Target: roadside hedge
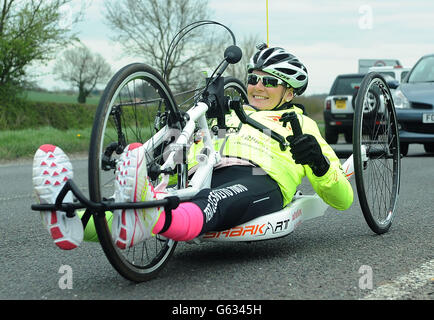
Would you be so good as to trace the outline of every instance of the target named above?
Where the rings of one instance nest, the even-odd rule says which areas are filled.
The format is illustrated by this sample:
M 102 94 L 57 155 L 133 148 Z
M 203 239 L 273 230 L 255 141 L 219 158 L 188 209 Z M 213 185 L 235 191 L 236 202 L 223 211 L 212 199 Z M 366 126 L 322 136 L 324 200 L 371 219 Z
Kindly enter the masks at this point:
M 60 130 L 81 129 L 92 127 L 97 105 L 67 103 L 39 102 L 18 99 L 13 102 L 0 102 L 0 130 L 19 130 L 44 127 L 52 127 Z M 322 115 L 323 101 L 322 97 L 298 97 L 294 102 L 303 104 L 306 108 L 310 117 L 316 120 L 322 120 Z M 126 114 L 129 112 L 125 110 Z
M 16 100 L 13 102 L 0 102 L 0 130 L 19 130 L 31 128 L 47 127 L 47 126 L 62 130 L 88 128 L 92 126 L 97 106 L 95 105 L 75 104 L 44 102 L 37 102 L 22 100 Z

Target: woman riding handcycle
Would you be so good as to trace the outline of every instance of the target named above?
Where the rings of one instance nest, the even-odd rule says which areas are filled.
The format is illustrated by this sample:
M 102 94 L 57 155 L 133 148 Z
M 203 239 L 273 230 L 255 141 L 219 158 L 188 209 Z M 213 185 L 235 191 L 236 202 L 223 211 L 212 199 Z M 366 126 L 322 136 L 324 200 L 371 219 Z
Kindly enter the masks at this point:
M 39 148 L 34 159 L 33 178 L 34 188 L 42 206 L 31 206 L 40 211 L 45 225 L 57 246 L 63 249 L 74 249 L 84 240 L 100 241 L 112 265 L 124 276 L 134 281 L 143 281 L 152 278 L 168 260 L 178 241 L 191 241 L 209 232 L 224 231 L 278 211 L 290 204 L 303 177 L 307 177 L 318 195 L 329 205 L 339 210 L 347 210 L 353 202 L 353 190 L 334 151 L 322 137 L 315 122 L 304 114 L 302 109 L 291 103 L 294 96 L 303 94 L 308 84 L 307 68 L 293 55 L 281 48 L 261 46 L 248 63 L 247 97 L 236 79 L 224 84 L 225 88 L 233 87 L 240 92 L 245 104 L 242 108 L 229 113 L 215 131 L 217 139 L 212 139 L 203 113 L 220 98 L 209 93 L 208 86 L 194 107 L 185 112 L 177 111 L 170 91 L 164 81 L 155 71 L 142 64 L 129 65 L 118 72 L 108 84 L 100 103 L 92 134 L 89 158 L 89 185 L 91 200 L 86 200 L 72 182 L 72 166 L 67 157 L 59 147 L 44 145 Z M 147 244 L 151 239 L 156 255 L 146 262 L 140 261 L 150 251 Z M 287 115 L 293 111 L 300 124 L 302 133 L 295 135 L 296 125 Z M 147 80 L 159 96 L 152 97 L 142 80 Z M 153 122 L 139 123 L 148 113 L 152 113 Z M 55 204 L 58 210 L 43 210 L 43 204 Z M 245 115 L 256 127 L 242 123 Z M 276 142 L 275 135 L 284 137 L 286 141 Z M 80 204 L 74 205 L 72 193 L 79 199 Z M 210 76 L 207 84 L 212 88 Z M 175 138 L 171 130 L 178 131 Z M 136 257 L 140 249 L 142 258 Z M 78 213 L 78 208 L 87 208 Z

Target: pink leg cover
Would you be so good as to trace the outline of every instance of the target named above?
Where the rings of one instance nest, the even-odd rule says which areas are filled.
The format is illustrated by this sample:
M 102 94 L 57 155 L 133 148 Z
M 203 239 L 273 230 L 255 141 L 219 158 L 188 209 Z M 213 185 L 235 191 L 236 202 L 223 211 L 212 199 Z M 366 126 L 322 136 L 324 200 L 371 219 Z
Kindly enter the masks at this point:
M 199 234 L 203 226 L 203 214 L 200 208 L 195 204 L 190 202 L 180 203 L 176 209 L 172 210 L 172 220 L 168 230 L 161 234 L 163 236 L 176 241 L 188 241 L 196 238 Z M 153 233 L 156 234 L 163 228 L 165 220 L 165 212 L 162 212 L 159 219 L 156 224 L 153 230 Z

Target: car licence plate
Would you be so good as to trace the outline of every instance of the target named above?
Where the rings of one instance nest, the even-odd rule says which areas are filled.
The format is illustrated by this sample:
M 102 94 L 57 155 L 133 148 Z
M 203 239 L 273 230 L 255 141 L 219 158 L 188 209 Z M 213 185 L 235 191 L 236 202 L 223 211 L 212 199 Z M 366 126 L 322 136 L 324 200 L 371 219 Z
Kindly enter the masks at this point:
M 346 107 L 346 100 L 336 100 L 335 103 L 337 109 L 345 109 Z
M 425 123 L 434 123 L 434 113 L 424 113 L 423 115 L 422 122 Z

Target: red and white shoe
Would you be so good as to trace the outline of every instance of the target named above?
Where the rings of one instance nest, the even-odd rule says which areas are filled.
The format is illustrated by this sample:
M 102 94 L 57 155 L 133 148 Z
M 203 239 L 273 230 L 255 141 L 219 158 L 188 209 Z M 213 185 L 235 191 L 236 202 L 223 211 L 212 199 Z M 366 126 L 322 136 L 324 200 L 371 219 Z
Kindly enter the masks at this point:
M 64 152 L 58 147 L 47 144 L 39 147 L 34 157 L 33 166 L 33 184 L 36 195 L 41 204 L 50 204 L 55 203 L 56 198 L 68 179 L 72 179 L 73 175 L 72 165 Z M 66 216 L 66 212 L 58 211 L 41 211 L 41 215 L 43 223 L 57 246 L 64 250 L 70 250 L 79 246 L 83 239 L 83 226 L 78 214 L 71 218 Z M 70 191 L 65 197 L 64 202 L 73 202 L 72 193 Z
M 149 182 L 147 172 L 145 155 L 145 151 L 141 143 L 133 143 L 126 147 L 117 164 L 117 168 L 115 178 L 115 202 L 138 202 L 158 199 L 156 193 L 153 187 Z M 152 231 L 160 215 L 164 208 L 160 207 L 153 207 L 155 208 L 141 209 L 115 210 L 112 225 L 112 236 L 116 245 L 121 249 L 126 249 L 144 241 L 154 235 Z

